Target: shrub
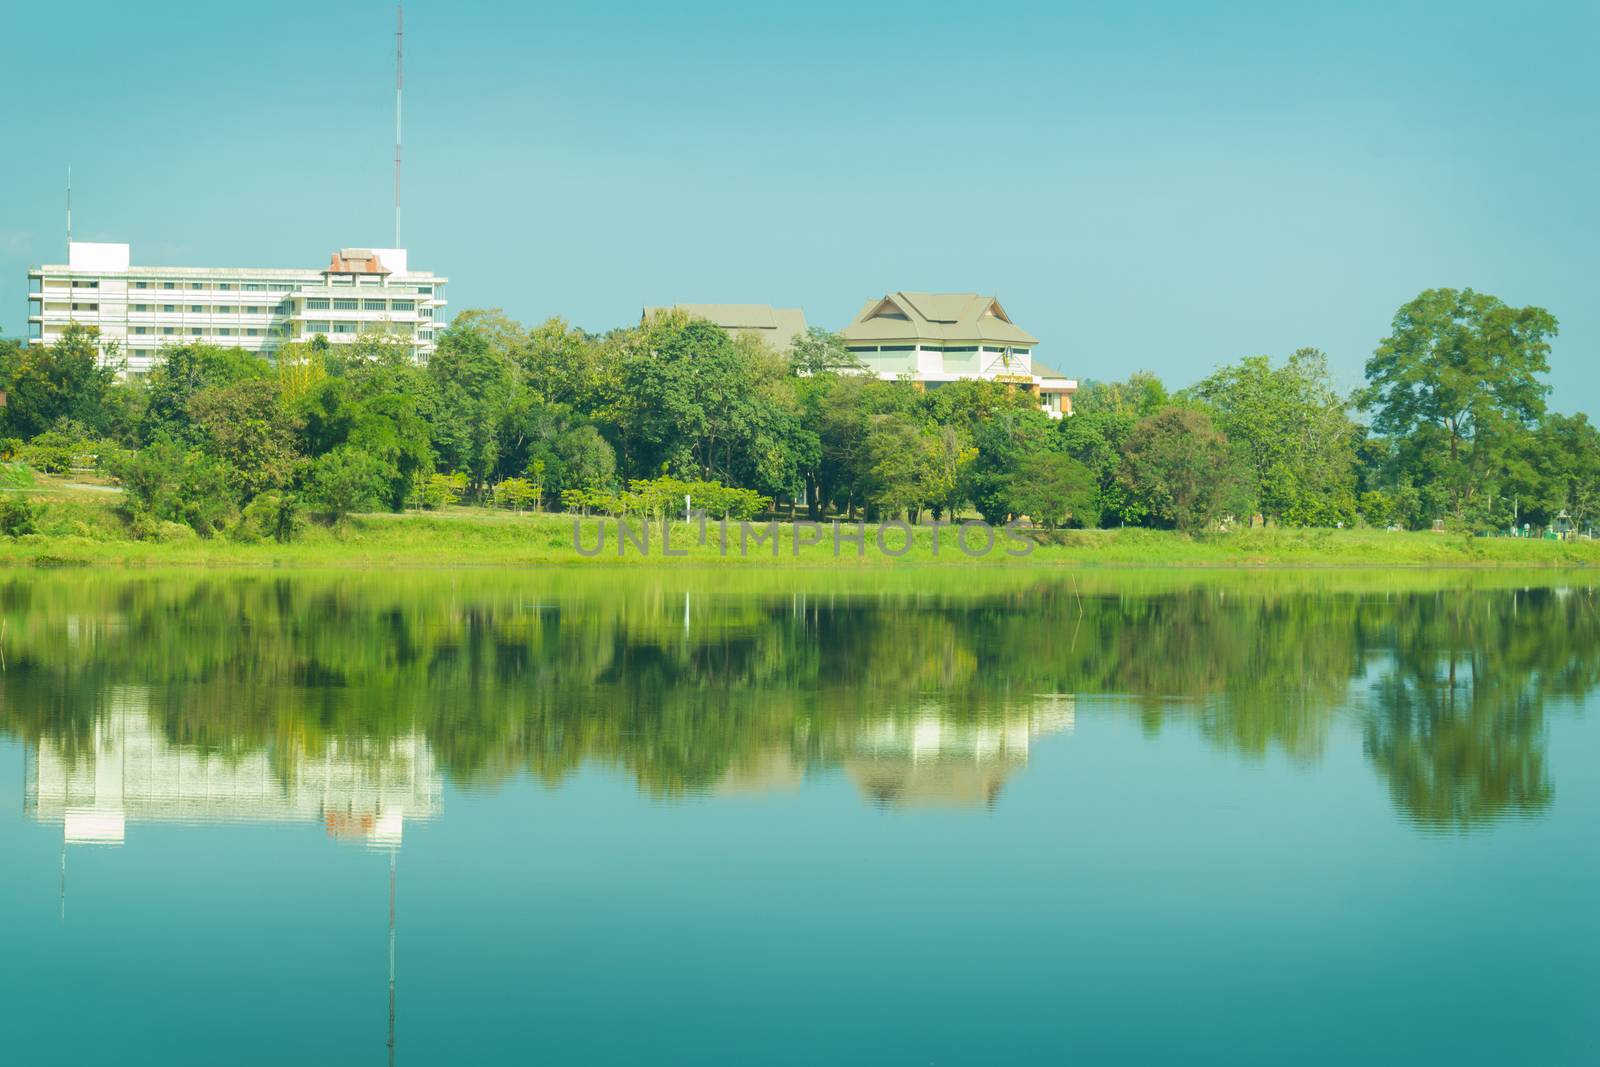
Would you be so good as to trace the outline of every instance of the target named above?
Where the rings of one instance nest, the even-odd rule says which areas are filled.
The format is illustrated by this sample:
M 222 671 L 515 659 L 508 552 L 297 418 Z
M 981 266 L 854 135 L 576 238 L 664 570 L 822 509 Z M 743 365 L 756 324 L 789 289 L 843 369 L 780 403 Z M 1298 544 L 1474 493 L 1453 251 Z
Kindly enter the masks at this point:
M 511 508 L 518 513 L 525 508 L 534 506 L 538 503 L 540 494 L 539 487 L 526 478 L 506 478 L 494 487 L 494 501 L 501 506 Z
M 412 499 L 424 507 L 435 509 L 459 502 L 467 487 L 467 476 L 461 472 L 441 473 L 435 472 L 420 481 Z
M 305 526 L 304 509 L 298 498 L 292 493 L 266 492 L 259 495 L 245 507 L 232 535 L 237 541 L 254 542 L 269 538 L 280 543 L 288 543 L 296 539 Z
M 307 496 L 311 503 L 335 521 L 342 521 L 349 513 L 375 510 L 380 507 L 388 488 L 385 466 L 379 459 L 364 451 L 348 446 L 340 446 L 317 459 L 311 468 Z
M 11 538 L 17 538 L 36 531 L 36 508 L 26 497 L 15 493 L 9 493 L 0 498 L 0 533 Z

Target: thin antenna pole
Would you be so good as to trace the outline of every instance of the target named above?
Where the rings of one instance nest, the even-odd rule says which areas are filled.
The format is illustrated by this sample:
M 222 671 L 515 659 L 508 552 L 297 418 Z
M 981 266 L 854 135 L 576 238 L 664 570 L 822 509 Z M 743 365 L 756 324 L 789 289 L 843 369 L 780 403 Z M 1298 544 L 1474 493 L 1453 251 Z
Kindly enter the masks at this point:
M 395 226 L 394 247 L 398 249 L 401 245 L 401 191 L 402 123 L 403 57 L 403 3 L 397 3 L 396 60 L 396 101 L 394 202 Z
M 70 162 L 67 167 L 66 184 L 66 234 L 70 258 L 70 245 L 72 241 L 72 219 L 71 196 L 71 167 Z

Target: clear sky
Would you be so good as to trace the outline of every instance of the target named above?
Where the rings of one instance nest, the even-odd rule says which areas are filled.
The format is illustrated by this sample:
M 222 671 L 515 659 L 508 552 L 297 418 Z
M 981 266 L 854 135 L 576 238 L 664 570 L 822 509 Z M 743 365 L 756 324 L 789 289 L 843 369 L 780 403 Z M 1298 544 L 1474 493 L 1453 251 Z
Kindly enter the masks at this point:
M 529 323 L 556 314 L 595 331 L 636 320 L 645 303 L 756 302 L 803 306 L 810 322 L 839 329 L 866 299 L 893 289 L 994 292 L 1018 322 L 1042 338 L 1041 359 L 1074 377 L 1106 379 L 1147 367 L 1180 386 L 1239 356 L 1321 346 L 1348 389 L 1398 306 L 1428 286 L 1468 286 L 1552 310 L 1563 326 L 1552 359 L 1553 407 L 1600 414 L 1600 304 L 1593 289 L 1600 222 L 1600 4 L 1215 4 L 803 3 L 499 4 L 415 0 L 407 5 L 405 239 L 415 266 L 449 275 L 452 310 L 494 305 Z M 26 265 L 63 259 L 63 171 L 73 164 L 75 237 L 131 242 L 136 264 L 320 267 L 334 247 L 392 243 L 393 5 L 379 2 L 146 5 L 82 1 L 9 5 L 0 87 L 9 160 L 0 175 L 0 279 L 9 279 L 0 328 L 22 334 Z

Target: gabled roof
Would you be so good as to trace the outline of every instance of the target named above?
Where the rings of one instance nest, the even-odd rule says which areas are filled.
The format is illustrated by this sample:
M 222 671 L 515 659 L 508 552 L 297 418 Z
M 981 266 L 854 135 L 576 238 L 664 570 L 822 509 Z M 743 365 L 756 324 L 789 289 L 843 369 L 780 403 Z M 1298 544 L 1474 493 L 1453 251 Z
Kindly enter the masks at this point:
M 375 252 L 369 249 L 342 249 L 332 254 L 330 265 L 325 269 L 323 273 L 352 273 L 385 274 L 391 273 Z
M 897 291 L 868 301 L 849 326 L 839 332 L 846 341 L 862 342 L 885 341 L 987 342 L 1037 345 L 1037 338 L 1014 324 L 996 297 L 970 293 L 928 293 Z
M 755 333 L 777 351 L 787 351 L 793 338 L 806 332 L 806 325 L 803 310 L 796 308 L 778 308 L 765 304 L 677 304 L 669 306 L 648 306 L 643 309 L 643 318 L 647 319 L 657 314 L 669 311 L 677 311 L 694 318 L 707 320 L 732 333 L 743 331 Z

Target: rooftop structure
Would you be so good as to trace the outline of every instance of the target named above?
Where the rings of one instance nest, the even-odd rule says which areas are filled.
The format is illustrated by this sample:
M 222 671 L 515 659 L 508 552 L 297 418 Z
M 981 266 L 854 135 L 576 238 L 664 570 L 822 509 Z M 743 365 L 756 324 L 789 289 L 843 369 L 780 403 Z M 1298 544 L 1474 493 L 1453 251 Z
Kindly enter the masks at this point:
M 911 380 L 926 388 L 964 379 L 984 379 L 1008 382 L 1036 394 L 1045 413 L 1057 418 L 1071 413 L 1071 396 L 1078 382 L 1032 360 L 1038 339 L 1014 323 L 996 297 L 970 293 L 926 293 L 898 291 L 867 301 L 853 321 L 840 332 L 851 352 L 874 374 L 884 380 Z
M 793 339 L 805 333 L 807 328 L 803 310 L 796 308 L 778 308 L 765 304 L 678 304 L 643 308 L 642 320 L 670 311 L 680 312 L 693 318 L 708 320 L 732 334 L 749 333 L 761 339 L 774 351 L 787 352 Z
M 97 327 L 104 346 L 115 343 L 126 358 L 130 375 L 149 371 L 161 346 L 201 343 L 240 348 L 269 357 L 282 344 L 323 335 L 332 343 L 345 343 L 375 332 L 394 338 L 422 362 L 433 353 L 436 333 L 443 325 L 445 277 L 409 269 L 406 249 L 344 248 L 333 253 L 327 266 L 319 269 L 266 269 L 219 267 L 151 267 L 130 265 L 130 245 L 70 242 L 68 263 L 36 267 L 29 270 L 29 339 L 31 344 L 51 344 L 74 322 Z

